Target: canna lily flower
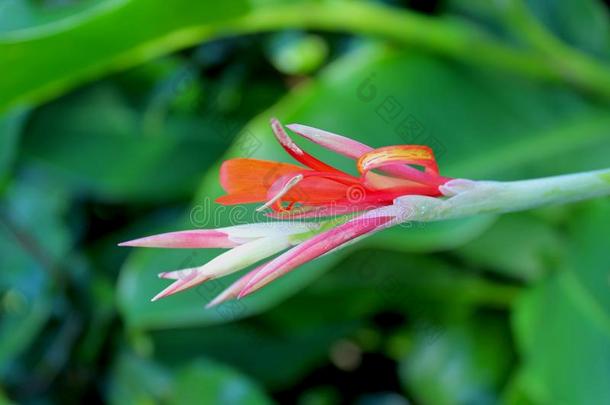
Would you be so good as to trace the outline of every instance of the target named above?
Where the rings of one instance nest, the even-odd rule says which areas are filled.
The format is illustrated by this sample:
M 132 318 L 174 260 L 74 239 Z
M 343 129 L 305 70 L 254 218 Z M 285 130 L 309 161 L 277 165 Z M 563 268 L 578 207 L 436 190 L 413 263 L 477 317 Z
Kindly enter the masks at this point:
M 219 204 L 229 205 L 255 203 L 262 204 L 257 210 L 269 210 L 267 215 L 282 221 L 244 225 L 208 230 L 193 230 L 165 233 L 121 243 L 121 246 L 172 248 L 225 248 L 230 249 L 209 262 L 197 267 L 162 273 L 158 277 L 175 280 L 172 284 L 155 296 L 153 301 L 187 289 L 207 281 L 239 271 L 283 251 L 288 250 L 244 275 L 208 304 L 214 306 L 229 299 L 245 297 L 283 275 L 305 263 L 341 247 L 352 241 L 404 221 L 408 212 L 403 203 L 405 196 L 435 200 L 443 195 L 442 189 L 451 179 L 441 176 L 432 150 L 428 146 L 414 145 L 395 145 L 376 149 L 351 139 L 322 130 L 298 124 L 287 125 L 293 132 L 315 143 L 355 161 L 358 175 L 353 175 L 320 161 L 303 150 L 290 138 L 282 126 L 275 118 L 270 123 L 280 145 L 301 165 L 246 158 L 238 158 L 225 161 L 220 168 L 220 182 L 226 194 L 216 200 Z M 317 218 L 316 222 L 285 221 L 296 218 Z
M 398 145 L 375 149 L 345 137 L 302 125 L 295 124 L 287 126 L 296 133 L 324 147 L 357 161 L 358 176 L 354 176 L 322 162 L 301 149 L 289 136 L 277 120 L 272 118 L 271 124 L 276 138 L 289 155 L 304 166 L 299 166 L 292 164 L 245 158 L 231 159 L 223 163 L 220 170 L 220 182 L 227 194 L 215 200 L 222 205 L 253 203 L 263 203 L 259 210 L 269 208 L 274 211 L 268 216 L 297 218 L 331 216 L 366 210 L 392 204 L 395 198 L 406 195 L 440 196 L 439 187 L 450 179 L 440 176 L 433 152 L 429 147 L 418 145 Z M 410 165 L 421 166 L 424 170 L 418 170 Z M 380 173 L 374 173 L 372 169 L 379 169 Z

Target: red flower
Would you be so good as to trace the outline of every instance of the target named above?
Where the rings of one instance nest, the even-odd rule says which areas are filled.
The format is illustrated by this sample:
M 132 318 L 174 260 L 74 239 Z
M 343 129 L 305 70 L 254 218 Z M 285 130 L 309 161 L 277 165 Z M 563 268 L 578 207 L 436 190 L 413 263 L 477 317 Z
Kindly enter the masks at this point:
M 158 274 L 162 278 L 174 280 L 172 284 L 152 299 L 155 300 L 184 290 L 207 281 L 241 270 L 287 249 L 284 253 L 251 271 L 234 283 L 207 306 L 215 305 L 229 299 L 246 296 L 299 266 L 343 245 L 353 239 L 373 233 L 404 220 L 404 209 L 393 203 L 396 198 L 407 195 L 442 196 L 439 188 L 450 179 L 440 176 L 432 150 L 426 146 L 414 145 L 397 145 L 375 149 L 345 137 L 302 125 L 287 126 L 298 134 L 320 145 L 357 161 L 358 175 L 349 174 L 319 160 L 304 151 L 291 140 L 278 121 L 274 119 L 271 123 L 276 137 L 286 151 L 304 166 L 254 159 L 232 159 L 223 163 L 220 172 L 220 182 L 227 194 L 216 200 L 222 204 L 264 203 L 261 208 L 272 208 L 271 216 L 282 218 L 334 216 L 362 211 L 367 213 L 354 217 L 347 215 L 320 222 L 281 221 L 235 226 L 210 230 L 195 230 L 166 233 L 125 242 L 123 246 L 178 248 L 227 248 L 231 249 L 201 266 Z
M 410 195 L 441 196 L 438 187 L 450 179 L 439 175 L 433 152 L 429 147 L 420 145 L 397 145 L 374 149 L 353 140 L 321 130 L 300 125 L 288 126 L 295 132 L 327 148 L 357 160 L 358 177 L 344 172 L 313 157 L 294 143 L 277 120 L 273 119 L 271 124 L 276 137 L 285 150 L 303 166 L 263 160 L 243 158 L 231 159 L 224 162 L 220 170 L 220 182 L 227 194 L 217 199 L 218 203 L 228 205 L 250 203 L 261 203 L 275 211 L 271 216 L 286 218 L 328 216 L 366 210 L 390 204 L 398 196 Z M 381 171 L 375 174 L 374 169 Z M 421 170 L 412 166 L 420 166 Z

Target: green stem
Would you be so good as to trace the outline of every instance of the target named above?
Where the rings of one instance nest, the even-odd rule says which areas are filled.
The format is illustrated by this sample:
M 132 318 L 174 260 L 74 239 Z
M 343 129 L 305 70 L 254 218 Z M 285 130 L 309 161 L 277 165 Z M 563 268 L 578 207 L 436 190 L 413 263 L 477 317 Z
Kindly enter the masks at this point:
M 528 209 L 555 204 L 560 204 L 610 195 L 610 169 L 528 180 L 508 182 L 484 181 L 474 181 L 458 179 L 449 182 L 442 187 L 443 192 L 450 197 L 444 200 L 442 199 L 416 196 L 399 197 L 398 204 L 406 208 L 408 218 L 405 220 L 433 221 L 449 219 L 481 214 L 497 214 Z
M 395 8 L 372 3 L 356 2 L 337 2 L 335 3 L 310 3 L 263 8 L 222 26 L 223 33 L 243 33 L 295 28 L 341 31 L 380 37 L 405 45 L 422 47 L 469 63 L 486 65 L 508 70 L 531 77 L 574 83 L 594 94 L 610 99 L 610 70 L 597 61 L 564 46 L 552 57 L 538 47 L 531 49 L 518 48 L 505 45 L 471 24 L 459 19 L 442 17 L 430 17 Z
M 606 93 L 610 92 L 610 82 L 609 67 L 594 60 L 584 53 L 571 47 L 560 40 L 539 21 L 523 0 L 511 0 L 505 3 L 506 10 L 501 14 L 505 16 L 506 22 L 516 36 L 520 38 L 530 47 L 535 50 L 551 64 L 559 70 L 567 81 L 572 82 L 578 86 L 585 87 L 595 83 L 600 88 L 600 92 Z
M 404 208 L 398 211 L 394 210 L 391 215 L 398 215 L 393 225 L 399 222 L 416 221 L 425 222 L 446 220 L 483 214 L 498 214 L 529 209 L 556 204 L 562 204 L 605 196 L 610 196 L 610 169 L 593 171 L 528 180 L 506 182 L 492 181 L 475 181 L 463 179 L 454 179 L 441 186 L 441 190 L 447 198 L 440 198 L 417 195 L 407 195 L 396 199 L 393 205 Z M 293 236 L 292 242 L 296 244 L 358 216 L 357 214 L 339 216 L 319 223 L 321 228 Z M 386 215 L 384 207 L 365 214 L 369 216 L 378 211 L 379 215 Z
M 453 17 L 431 17 L 379 4 L 357 1 L 338 1 L 334 2 L 301 2 L 285 5 L 257 6 L 247 14 L 214 23 L 194 23 L 164 31 L 145 26 L 144 31 L 151 30 L 154 35 L 133 45 L 114 49 L 100 59 L 77 58 L 75 67 L 68 72 L 55 72 L 45 79 L 33 83 L 18 81 L 0 94 L 0 112 L 22 103 L 37 102 L 56 96 L 78 83 L 101 75 L 111 70 L 124 69 L 177 50 L 220 37 L 295 28 L 345 32 L 382 38 L 402 45 L 417 47 L 475 65 L 489 66 L 533 78 L 575 84 L 589 93 L 610 101 L 610 69 L 601 62 L 561 44 L 551 35 L 540 31 L 531 21 L 517 16 L 516 27 L 526 27 L 527 46 L 523 47 L 509 45 L 465 20 Z M 32 38 L 11 37 L 10 33 L 0 36 L 0 48 L 19 66 L 33 63 L 30 54 L 21 50 L 22 42 L 34 47 L 47 41 L 53 45 L 55 36 L 64 34 L 60 32 L 40 32 Z M 119 15 L 112 15 L 82 22 L 78 29 L 88 32 L 92 24 L 102 24 Z M 127 11 L 120 8 L 116 12 L 131 12 L 140 2 L 132 1 L 126 7 Z
M 544 64 L 542 59 L 529 51 L 513 49 L 497 42 L 482 31 L 471 25 L 459 20 L 440 17 L 430 17 L 378 4 L 359 2 L 338 2 L 334 3 L 312 3 L 282 6 L 262 9 L 235 21 L 234 28 L 238 31 L 247 31 L 256 32 L 291 28 L 316 29 L 362 34 L 392 40 L 404 45 L 418 46 L 460 59 L 472 62 L 478 62 L 511 69 L 527 75 L 546 78 L 560 78 L 559 74 L 550 66 Z

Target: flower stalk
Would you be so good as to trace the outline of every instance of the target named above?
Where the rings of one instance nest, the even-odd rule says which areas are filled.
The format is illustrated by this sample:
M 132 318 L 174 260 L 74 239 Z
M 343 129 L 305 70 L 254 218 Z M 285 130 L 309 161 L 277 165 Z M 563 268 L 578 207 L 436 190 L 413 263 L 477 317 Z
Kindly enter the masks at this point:
M 461 179 L 451 180 L 439 188 L 448 199 L 431 198 L 419 196 L 408 196 L 396 198 L 395 204 L 399 205 L 408 210 L 403 220 L 416 221 L 434 221 L 457 218 L 481 214 L 497 214 L 530 209 L 538 207 L 556 204 L 562 204 L 610 195 L 610 169 L 593 171 L 550 177 L 527 180 L 506 182 L 492 181 L 476 181 Z

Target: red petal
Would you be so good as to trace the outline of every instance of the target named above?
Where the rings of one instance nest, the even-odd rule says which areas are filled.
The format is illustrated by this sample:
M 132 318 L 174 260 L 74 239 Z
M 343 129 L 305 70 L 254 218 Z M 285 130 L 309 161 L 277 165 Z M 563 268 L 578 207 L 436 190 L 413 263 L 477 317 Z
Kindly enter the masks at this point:
M 271 125 L 274 133 L 279 142 L 286 152 L 290 154 L 294 159 L 316 171 L 343 173 L 345 173 L 327 164 L 312 156 L 300 148 L 288 135 L 281 124 L 277 119 L 273 118 L 271 121 Z
M 348 188 L 357 186 L 362 188 L 360 179 L 345 174 L 314 171 L 307 171 L 299 173 L 301 180 L 286 192 L 285 187 L 294 180 L 296 176 L 290 175 L 286 175 L 279 178 L 269 189 L 267 195 L 267 200 L 271 201 L 277 198 L 280 193 L 284 193 L 271 207 L 278 211 L 284 211 L 285 209 L 281 204 L 282 201 L 291 203 L 288 209 L 297 202 L 303 205 L 309 205 L 330 204 L 335 201 L 340 200 L 345 200 Z

